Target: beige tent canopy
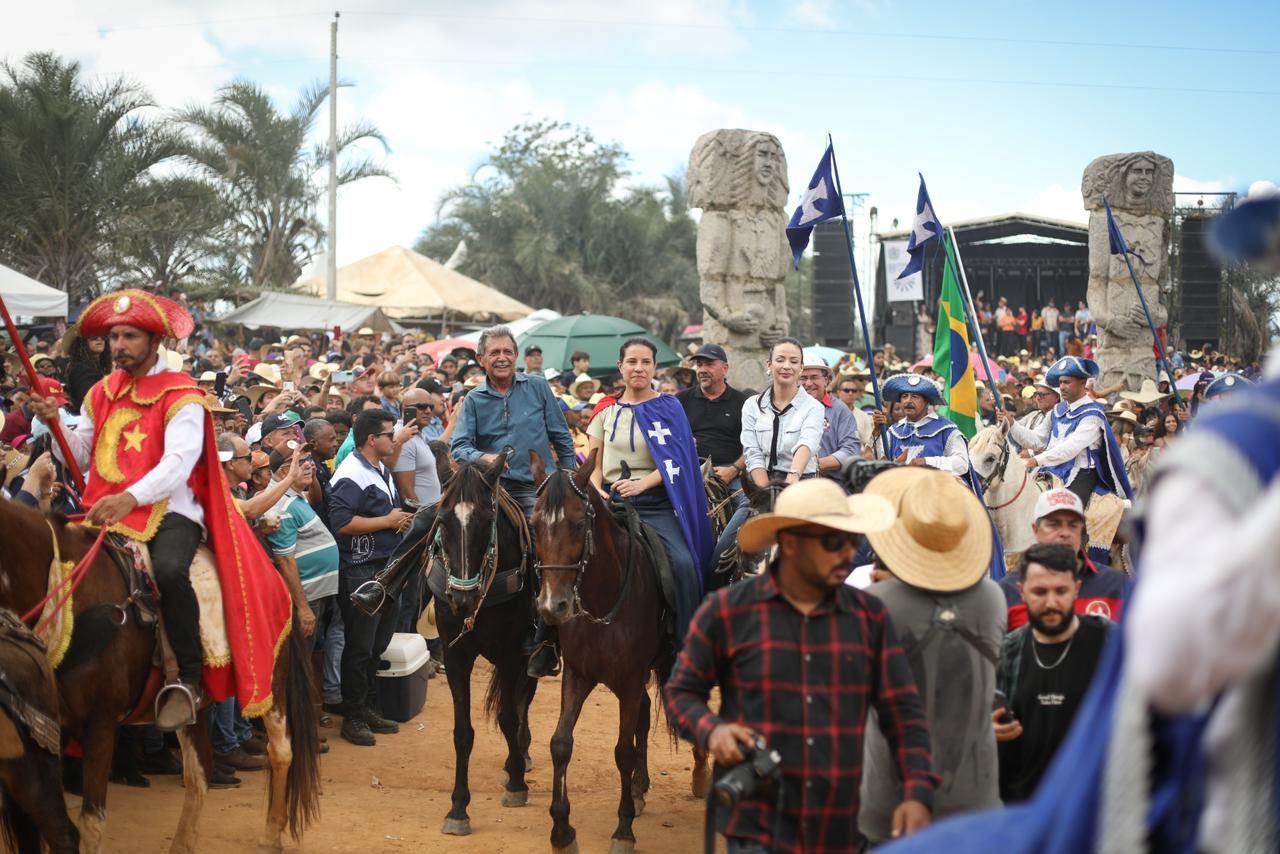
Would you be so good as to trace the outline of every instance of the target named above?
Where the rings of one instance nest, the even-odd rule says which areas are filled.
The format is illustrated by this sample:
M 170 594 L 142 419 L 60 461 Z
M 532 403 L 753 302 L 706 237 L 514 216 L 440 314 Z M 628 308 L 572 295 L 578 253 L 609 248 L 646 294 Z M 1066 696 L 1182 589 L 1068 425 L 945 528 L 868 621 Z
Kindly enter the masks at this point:
M 399 246 L 394 246 L 337 270 L 337 299 L 342 302 L 379 306 L 388 317 L 396 319 L 437 319 L 445 317 L 482 322 L 515 320 L 533 313 L 532 308 L 496 290 L 409 249 Z M 325 279 L 321 276 L 300 281 L 294 286 L 305 293 L 324 294 Z

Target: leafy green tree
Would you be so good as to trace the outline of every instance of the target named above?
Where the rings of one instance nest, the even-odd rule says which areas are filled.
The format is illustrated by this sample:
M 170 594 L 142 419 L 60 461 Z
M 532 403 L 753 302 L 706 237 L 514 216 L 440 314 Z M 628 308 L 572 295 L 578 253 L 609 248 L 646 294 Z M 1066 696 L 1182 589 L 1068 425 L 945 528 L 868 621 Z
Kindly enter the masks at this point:
M 187 158 L 218 187 L 230 210 L 230 227 L 224 247 L 238 256 L 251 286 L 281 288 L 292 284 L 323 241 L 326 232 L 317 215 L 328 165 L 328 146 L 308 143 L 328 96 L 328 86 L 316 84 L 306 88 L 289 112 L 282 112 L 258 85 L 240 80 L 222 88 L 211 106 L 182 110 L 177 120 L 193 134 Z M 338 137 L 338 182 L 340 186 L 371 177 L 390 177 L 390 173 L 366 154 L 361 144 L 375 142 L 386 151 L 386 141 L 376 127 L 363 121 L 340 130 Z
M 181 152 L 181 137 L 163 121 L 145 116 L 145 109 L 154 105 L 145 91 L 120 78 L 90 84 L 82 78 L 80 65 L 48 53 L 32 53 L 18 65 L 0 65 L 0 254 L 6 263 L 47 284 L 66 290 L 74 302 L 94 294 L 111 272 L 111 247 L 118 236 L 117 225 L 135 213 L 134 206 L 146 200 L 135 191 L 152 168 Z
M 467 243 L 467 255 L 459 270 L 532 306 L 552 308 L 567 313 L 588 310 L 629 317 L 671 340 L 689 316 L 700 309 L 695 255 L 696 225 L 688 211 L 685 175 L 668 176 L 665 188 L 635 187 L 622 189 L 627 155 L 619 145 L 598 143 L 587 130 L 556 122 L 540 121 L 516 126 L 474 174 L 471 182 L 446 193 L 434 222 L 415 244 L 418 251 L 438 259 L 447 258 L 461 240 Z
M 215 188 L 200 180 L 185 175 L 144 180 L 131 189 L 130 213 L 122 216 L 115 226 L 114 261 L 118 277 L 125 281 L 140 280 L 162 289 L 206 283 L 222 278 L 218 270 L 219 256 L 231 230 L 229 206 Z

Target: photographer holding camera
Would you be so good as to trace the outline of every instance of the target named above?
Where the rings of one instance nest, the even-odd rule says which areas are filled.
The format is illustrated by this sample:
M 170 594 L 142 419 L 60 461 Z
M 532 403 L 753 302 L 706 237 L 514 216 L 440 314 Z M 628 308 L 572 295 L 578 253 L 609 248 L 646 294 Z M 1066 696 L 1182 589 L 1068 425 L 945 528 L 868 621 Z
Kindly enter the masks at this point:
M 761 552 L 776 544 L 779 554 L 767 573 L 717 591 L 699 607 L 664 695 L 669 713 L 683 736 L 711 752 L 719 767 L 715 798 L 731 808 L 719 824 L 731 854 L 755 852 L 858 852 L 866 847 L 857 825 L 867 712 L 874 707 L 903 783 L 903 799 L 891 817 L 894 838 L 927 826 L 938 777 L 932 772 L 929 733 L 911 670 L 883 604 L 844 583 L 863 534 L 888 530 L 896 522 L 892 503 L 877 495 L 846 496 L 834 481 L 815 479 L 795 483 L 779 495 L 774 511 L 748 520 L 738 534 L 744 552 Z M 719 682 L 722 700 L 718 715 L 707 706 L 712 687 Z

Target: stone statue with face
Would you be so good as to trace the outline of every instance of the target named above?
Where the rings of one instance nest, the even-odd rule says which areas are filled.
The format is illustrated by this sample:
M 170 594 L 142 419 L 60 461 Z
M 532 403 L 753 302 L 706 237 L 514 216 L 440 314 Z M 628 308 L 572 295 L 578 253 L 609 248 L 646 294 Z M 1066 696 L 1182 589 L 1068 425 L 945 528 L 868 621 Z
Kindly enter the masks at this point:
M 1152 350 L 1152 334 L 1124 257 L 1111 254 L 1104 202 L 1109 200 L 1117 223 L 1131 253 L 1129 258 L 1157 328 L 1167 323 L 1168 259 L 1173 201 L 1173 164 L 1169 158 L 1147 151 L 1098 157 L 1085 168 L 1081 187 L 1086 209 L 1090 210 L 1088 304 L 1098 328 L 1097 358 L 1102 374 L 1098 384 L 1102 389 L 1123 381 L 1132 391 L 1140 388 L 1143 379 L 1157 377 Z
M 778 139 L 769 133 L 737 129 L 713 131 L 700 137 L 691 153 L 688 173 L 690 206 L 702 208 L 696 251 L 704 316 L 704 340 L 724 345 L 730 356 L 730 384 L 758 389 L 763 383 L 762 365 L 769 345 L 789 330 L 784 281 L 790 257 L 785 235 L 788 183 L 785 157 Z

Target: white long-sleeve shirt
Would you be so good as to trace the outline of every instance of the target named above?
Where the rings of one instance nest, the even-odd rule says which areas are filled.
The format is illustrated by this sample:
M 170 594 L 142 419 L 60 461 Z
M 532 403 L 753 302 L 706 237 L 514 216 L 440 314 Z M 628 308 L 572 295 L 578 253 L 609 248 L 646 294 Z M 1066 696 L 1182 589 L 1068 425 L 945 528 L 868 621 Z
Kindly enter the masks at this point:
M 1141 579 L 1126 617 L 1127 671 L 1151 703 L 1168 714 L 1201 711 L 1220 691 L 1226 690 L 1205 731 L 1205 750 L 1209 759 L 1205 809 L 1200 829 L 1200 851 L 1221 852 L 1227 824 L 1232 821 L 1235 777 L 1227 749 L 1245 732 L 1250 711 L 1236 686 L 1272 664 L 1280 637 L 1280 588 L 1274 534 L 1280 527 L 1280 481 L 1274 482 L 1257 503 L 1243 513 L 1231 513 L 1196 475 L 1174 471 L 1161 480 L 1151 496 L 1148 544 L 1144 548 Z
M 203 451 L 204 433 L 204 407 L 193 402 L 180 407 L 167 424 L 164 433 L 164 453 L 159 463 L 127 490 L 141 506 L 151 505 L 165 499 L 169 500 L 168 511 L 177 513 L 203 526 L 203 511 L 187 482 Z M 71 451 L 87 480 L 92 477 L 91 457 L 93 452 L 96 426 L 86 410 L 82 411 L 76 430 L 64 431 Z M 169 369 L 158 362 L 148 377 Z M 55 446 L 55 454 L 61 459 L 61 451 Z
M 962 433 L 957 428 L 948 435 L 944 448 L 944 456 L 928 456 L 923 458 L 927 465 L 962 478 L 969 474 L 970 464 L 966 443 Z M 927 412 L 916 424 L 922 424 L 941 418 L 934 412 Z M 912 463 L 918 454 L 918 449 L 913 454 L 913 449 L 907 448 L 907 463 Z M 877 457 L 884 459 L 883 443 L 875 443 Z
M 1010 435 L 1021 447 L 1032 450 L 1037 466 L 1054 467 L 1069 461 L 1074 461 L 1073 470 L 1093 468 L 1088 456 L 1088 449 L 1101 447 L 1103 439 L 1103 425 L 1100 419 L 1090 417 L 1083 420 L 1070 435 L 1060 438 L 1051 435 L 1051 419 L 1046 418 L 1033 430 L 1016 422 L 1011 426 Z M 1077 410 L 1093 402 L 1091 397 L 1085 395 L 1068 405 L 1068 411 Z
M 772 389 L 748 398 L 743 402 L 741 437 L 747 473 L 761 468 L 784 475 L 791 470 L 794 455 L 802 445 L 810 449 L 810 458 L 803 473 L 813 473 L 817 471 L 818 450 L 823 430 L 825 410 L 821 402 L 811 397 L 800 387 L 788 406 L 779 414 L 775 413 L 772 403 Z

